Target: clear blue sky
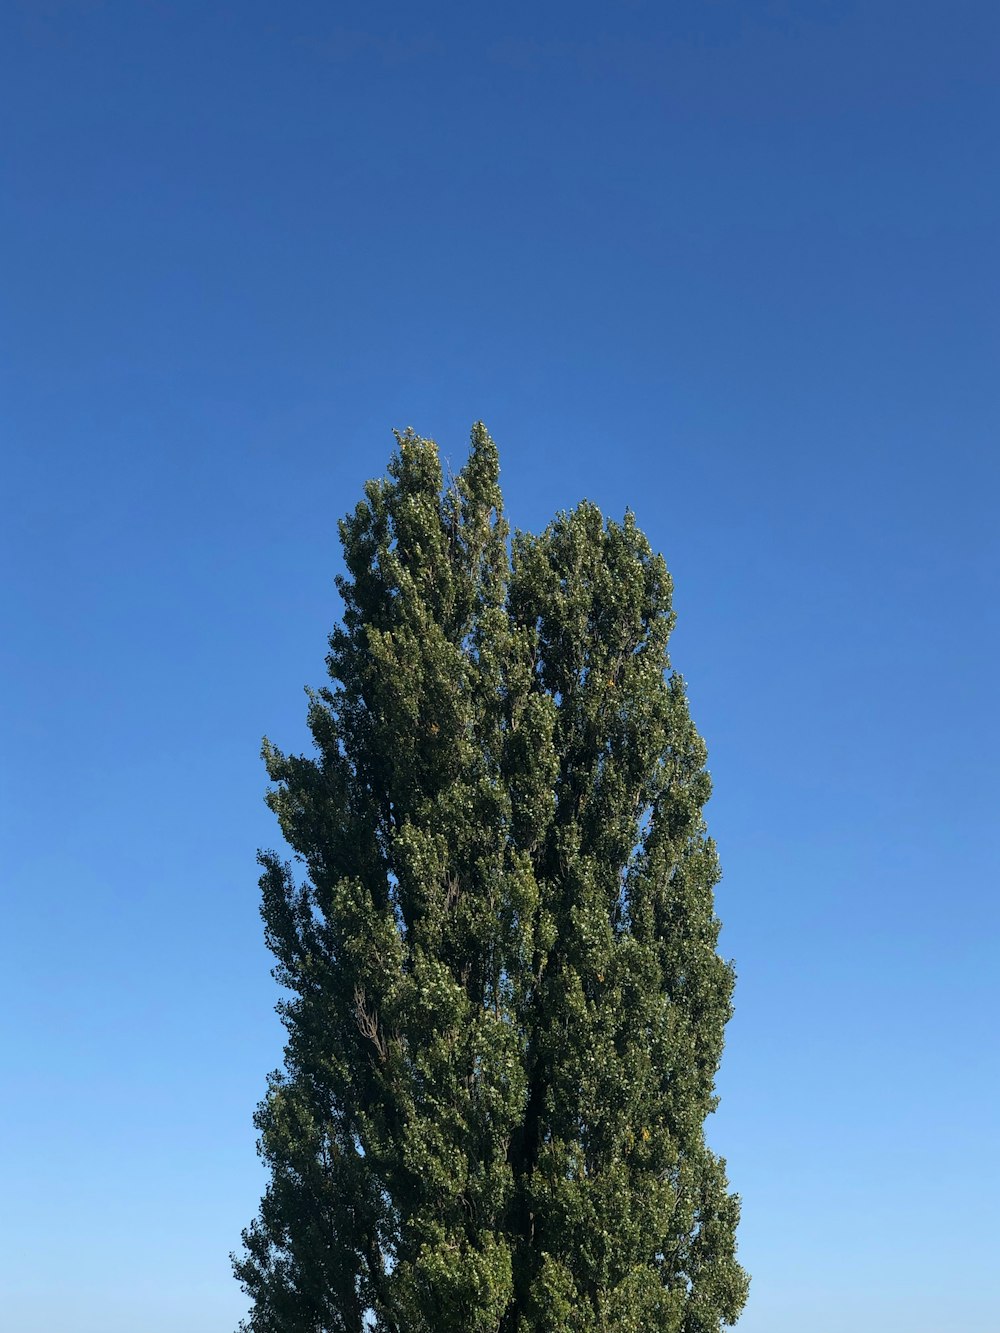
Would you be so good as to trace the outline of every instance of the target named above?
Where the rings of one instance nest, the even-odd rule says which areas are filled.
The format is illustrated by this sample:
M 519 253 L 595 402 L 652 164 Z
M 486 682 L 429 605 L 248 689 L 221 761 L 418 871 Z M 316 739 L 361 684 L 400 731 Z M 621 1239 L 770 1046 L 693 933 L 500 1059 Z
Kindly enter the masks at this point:
M 999 1330 L 997 701 L 1000 12 L 991 0 L 410 4 L 8 0 L 0 15 L 3 495 L 2 818 L 0 1327 L 21 1333 L 230 1333 L 245 1307 L 226 1260 L 262 1189 L 250 1115 L 281 1049 L 257 907 L 255 848 L 276 843 L 257 751 L 264 730 L 285 749 L 305 745 L 303 685 L 321 683 L 326 634 L 338 615 L 336 521 L 389 459 L 392 428 L 411 424 L 460 464 L 473 420 L 483 417 L 500 445 L 509 518 L 531 529 L 586 495 L 615 517 L 629 504 L 676 577 L 679 618 L 673 652 L 709 746 L 716 793 L 708 812 L 726 872 L 718 903 L 740 978 L 711 1134 L 744 1201 L 741 1254 L 754 1279 L 743 1333 Z

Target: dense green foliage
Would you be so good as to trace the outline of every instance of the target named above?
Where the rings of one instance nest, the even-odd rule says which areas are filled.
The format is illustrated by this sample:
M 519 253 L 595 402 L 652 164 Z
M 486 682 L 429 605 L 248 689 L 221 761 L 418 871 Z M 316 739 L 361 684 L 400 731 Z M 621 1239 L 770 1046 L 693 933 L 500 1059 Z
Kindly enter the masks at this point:
M 402 434 L 385 480 L 373 481 L 341 529 L 348 573 L 339 583 L 346 613 L 330 639 L 329 686 L 309 696 L 316 757 L 288 757 L 265 742 L 271 805 L 308 878 L 301 884 L 274 853 L 262 855 L 263 912 L 288 1034 L 284 1071 L 273 1076 L 256 1120 L 271 1182 L 234 1267 L 253 1304 L 244 1329 L 260 1333 L 639 1333 L 708 1333 L 738 1318 L 747 1281 L 734 1256 L 738 1202 L 702 1136 L 731 1002 L 732 969 L 719 958 L 712 892 L 719 870 L 701 815 L 709 790 L 704 747 L 690 720 L 682 681 L 668 666 L 672 581 L 629 514 L 618 526 L 585 502 L 537 535 L 509 534 L 502 516 L 496 448 L 480 424 L 464 471 L 446 486 L 433 443 Z

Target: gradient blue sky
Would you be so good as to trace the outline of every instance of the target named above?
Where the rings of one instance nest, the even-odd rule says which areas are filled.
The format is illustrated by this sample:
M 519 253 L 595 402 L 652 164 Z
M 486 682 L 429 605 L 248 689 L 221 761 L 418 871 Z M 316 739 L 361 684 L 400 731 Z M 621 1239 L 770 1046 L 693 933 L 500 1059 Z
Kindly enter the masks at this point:
M 616 517 L 629 505 L 675 574 L 679 623 L 673 644 L 717 783 L 709 815 L 727 873 L 717 900 L 740 978 L 711 1136 L 745 1202 L 740 1253 L 754 1277 L 743 1333 L 998 1330 L 997 658 L 999 9 L 988 1 L 369 4 L 7 1 L 0 12 L 3 495 L 2 794 L 3 863 L 0 1325 L 16 1333 L 229 1333 L 246 1307 L 226 1260 L 262 1189 L 250 1115 L 281 1049 L 257 907 L 255 848 L 276 843 L 257 751 L 264 730 L 285 749 L 305 744 L 303 684 L 319 684 L 340 559 L 335 522 L 389 458 L 392 427 L 411 424 L 460 464 L 472 420 L 483 417 L 500 444 L 509 518 L 532 529 L 585 495 Z

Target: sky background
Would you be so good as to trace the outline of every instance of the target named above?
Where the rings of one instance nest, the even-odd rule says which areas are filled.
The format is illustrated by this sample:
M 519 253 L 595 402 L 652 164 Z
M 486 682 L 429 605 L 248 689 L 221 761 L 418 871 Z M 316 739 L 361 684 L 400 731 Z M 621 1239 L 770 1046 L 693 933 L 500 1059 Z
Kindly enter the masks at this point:
M 716 793 L 707 813 L 726 871 L 717 902 L 739 981 L 710 1135 L 744 1201 L 740 1256 L 754 1279 L 741 1333 L 1000 1330 L 998 1119 L 997 664 L 1000 11 L 991 0 L 413 4 L 8 0 L 0 9 L 0 416 L 3 560 L 0 1007 L 0 1326 L 16 1333 L 231 1333 L 246 1307 L 227 1260 L 262 1191 L 251 1117 L 282 1044 L 257 908 L 255 850 L 278 842 L 258 753 L 262 732 L 286 750 L 306 746 L 304 684 L 322 684 L 326 634 L 339 616 L 337 520 L 388 462 L 394 426 L 433 436 L 457 469 L 477 417 L 499 441 L 509 519 L 530 530 L 585 496 L 618 518 L 629 504 L 676 579 L 675 659 L 708 746 Z

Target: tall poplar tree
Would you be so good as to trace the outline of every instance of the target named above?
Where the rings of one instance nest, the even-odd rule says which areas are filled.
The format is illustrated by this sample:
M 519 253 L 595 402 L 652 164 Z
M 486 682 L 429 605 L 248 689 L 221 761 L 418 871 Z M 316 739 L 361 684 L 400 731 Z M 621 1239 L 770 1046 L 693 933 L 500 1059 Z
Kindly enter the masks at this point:
M 738 1203 L 703 1135 L 730 1007 L 733 971 L 718 955 L 713 889 L 720 873 L 701 813 L 710 791 L 703 744 L 690 719 L 682 680 L 670 669 L 671 577 L 632 519 L 608 523 L 589 502 L 558 516 L 541 535 L 509 534 L 502 510 L 497 449 L 480 423 L 463 471 L 446 485 L 434 443 L 405 432 L 387 470 L 340 526 L 347 572 L 338 582 L 345 615 L 330 637 L 329 684 L 309 696 L 313 757 L 287 756 L 265 741 L 271 807 L 303 870 L 262 853 L 262 909 L 288 1036 L 283 1071 L 273 1074 L 255 1120 L 270 1181 L 234 1269 L 252 1303 L 245 1333 L 715 1333 L 740 1315 L 748 1281 L 734 1258 Z

